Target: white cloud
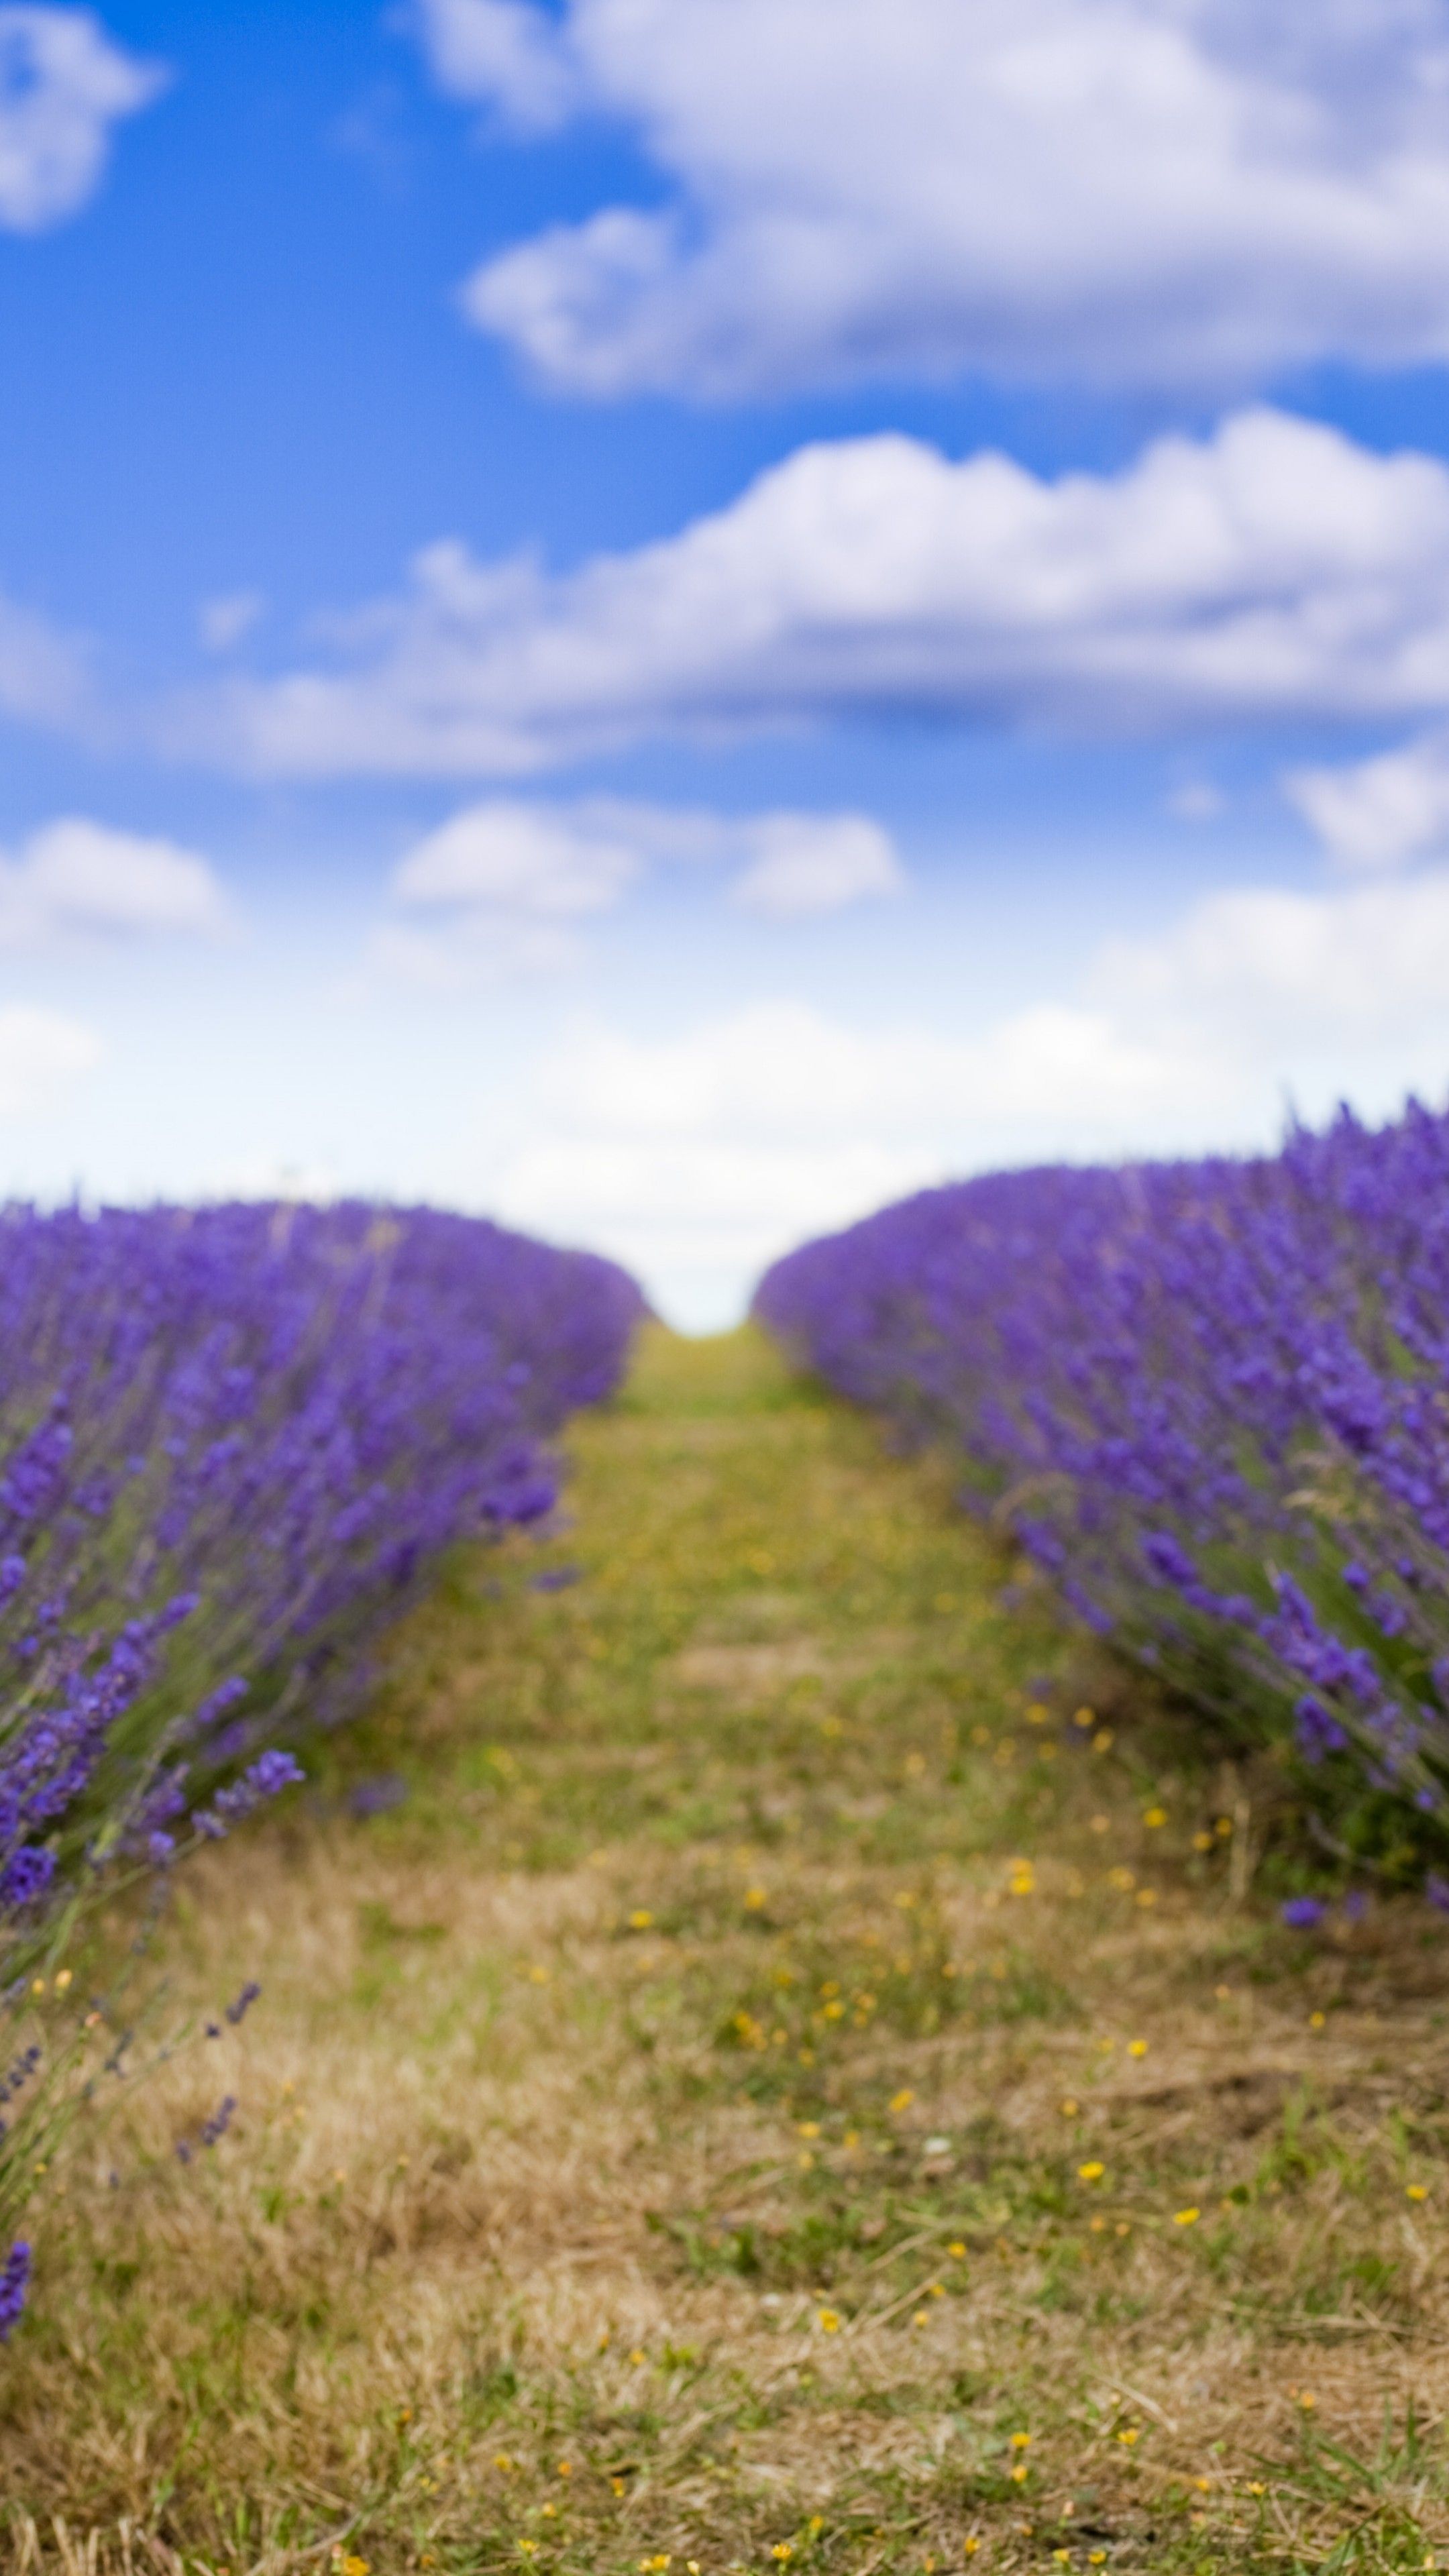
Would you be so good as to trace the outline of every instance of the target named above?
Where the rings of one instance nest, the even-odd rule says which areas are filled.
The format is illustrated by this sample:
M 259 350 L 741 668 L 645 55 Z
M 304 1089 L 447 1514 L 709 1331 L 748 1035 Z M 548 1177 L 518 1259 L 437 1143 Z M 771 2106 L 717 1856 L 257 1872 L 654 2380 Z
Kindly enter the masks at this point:
M 751 1005 L 664 1039 L 596 1027 L 579 1032 L 545 1069 L 519 1113 L 520 1136 L 497 1168 L 495 1196 L 504 1215 L 556 1235 L 595 1241 L 639 1271 L 669 1313 L 697 1327 L 729 1319 L 761 1266 L 790 1244 L 953 1170 L 1054 1152 L 1101 1153 L 1201 1116 L 1222 1091 L 1219 1072 L 1181 1045 L 1144 1044 L 1097 1009 L 1047 1001 L 970 1037 L 910 1028 L 852 1029 L 799 1002 Z
M 1122 1020 L 1152 1034 L 1177 1027 L 1202 1047 L 1221 1046 L 1227 1059 L 1286 1062 L 1292 1049 L 1306 1045 L 1342 1055 L 1345 1084 L 1368 1047 L 1399 1049 L 1406 1077 L 1419 1050 L 1437 1093 L 1449 1083 L 1449 868 L 1312 894 L 1269 886 L 1222 889 L 1200 900 L 1171 931 L 1153 940 L 1108 942 L 1093 969 L 1092 990 Z
M 9 859 L 0 853 L 0 946 L 34 945 L 68 933 L 109 935 L 146 934 L 223 935 L 229 925 L 229 908 L 213 871 L 203 858 L 166 840 L 140 836 L 78 817 L 65 817 L 37 829 Z
M 776 920 L 815 918 L 844 909 L 858 901 L 901 892 L 905 879 L 889 837 L 874 822 L 859 816 L 784 815 L 761 818 L 754 831 L 756 847 L 749 863 L 733 887 L 734 899 L 741 907 Z
M 1282 783 L 1288 796 L 1340 864 L 1365 870 L 1389 867 L 1449 846 L 1449 736 L 1436 734 L 1355 763 L 1305 768 L 1288 774 Z
M 208 652 L 226 652 L 252 631 L 265 613 L 266 603 L 264 595 L 254 590 L 240 590 L 211 597 L 202 603 L 198 617 L 201 639 Z
M 496 906 L 528 914 L 573 916 L 609 910 L 640 873 L 640 856 L 626 842 L 590 832 L 586 822 L 524 803 L 496 802 L 471 806 L 417 844 L 401 865 L 394 881 L 398 900 L 411 906 Z
M 612 828 L 602 811 L 494 800 L 469 806 L 415 844 L 393 874 L 392 897 L 398 915 L 382 924 L 371 942 L 371 962 L 389 978 L 439 992 L 457 991 L 477 982 L 562 973 L 578 964 L 583 953 L 578 931 L 583 922 L 613 909 L 636 882 L 644 866 L 637 835 Z
M 578 925 L 616 908 L 654 862 L 734 864 L 742 869 L 730 890 L 739 905 L 777 920 L 817 916 L 901 887 L 906 881 L 890 839 L 871 818 L 852 813 L 816 814 L 782 811 L 739 817 L 600 797 L 563 804 L 497 799 L 471 804 L 418 842 L 397 866 L 392 882 L 393 916 L 372 940 L 372 962 L 396 978 L 444 991 L 487 978 L 559 971 L 579 962 Z
M 0 1118 L 25 1118 L 44 1111 L 77 1080 L 95 1066 L 103 1051 L 95 1033 L 69 1017 L 34 1005 L 0 1005 Z
M 1329 355 L 1385 366 L 1449 355 L 1449 6 L 1438 0 L 877 0 L 565 0 L 555 9 L 514 0 L 416 0 L 416 18 L 443 87 L 539 131 L 581 112 L 631 131 L 670 189 L 661 206 L 606 205 L 580 222 L 558 223 L 485 263 L 467 288 L 467 309 L 558 386 L 603 397 L 654 388 L 725 398 L 867 377 L 940 378 L 962 370 L 1118 384 L 1243 385 Z
M 162 725 L 167 747 L 276 774 L 520 774 L 661 732 L 717 739 L 831 719 L 904 715 L 1118 732 L 1294 717 L 1424 715 L 1449 710 L 1449 468 L 1425 454 L 1376 455 L 1333 429 L 1264 408 L 1233 416 L 1208 438 L 1162 437 L 1116 474 L 1039 478 L 996 452 L 957 461 L 896 434 L 806 447 L 760 476 L 735 502 L 668 538 L 552 576 L 528 559 L 482 564 L 453 541 L 423 551 L 403 597 L 377 604 L 344 630 L 342 666 L 219 684 L 169 708 Z
M 28 723 L 74 731 L 83 729 L 93 712 L 89 670 L 83 650 L 36 615 L 0 595 L 0 714 Z
M 582 99 L 568 50 L 558 42 L 552 22 L 523 0 L 424 0 L 418 14 L 419 30 L 438 82 L 454 95 L 495 105 L 519 130 L 545 132 L 560 125 Z
M 141 61 L 116 45 L 89 10 L 36 5 L 0 6 L 0 227 L 21 233 L 38 233 L 79 211 L 102 181 L 113 125 L 148 105 L 168 82 L 162 67 Z

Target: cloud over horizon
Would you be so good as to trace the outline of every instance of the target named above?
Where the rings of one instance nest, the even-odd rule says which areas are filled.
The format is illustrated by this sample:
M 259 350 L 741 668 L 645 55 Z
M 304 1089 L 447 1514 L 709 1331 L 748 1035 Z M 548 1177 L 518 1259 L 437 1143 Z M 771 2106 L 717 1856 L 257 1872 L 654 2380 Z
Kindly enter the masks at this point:
M 903 1020 L 853 1020 L 786 996 L 708 1015 L 670 1034 L 643 1035 L 600 1021 L 579 1025 L 519 1089 L 514 1140 L 495 1164 L 498 1204 L 514 1221 L 558 1235 L 582 1231 L 641 1272 L 671 1313 L 695 1329 L 727 1321 L 760 1268 L 796 1240 L 840 1225 L 916 1188 L 990 1167 L 1183 1151 L 1271 1149 L 1292 1100 L 1319 1119 L 1347 1092 L 1373 1115 L 1391 1114 L 1410 1087 L 1437 1100 L 1449 1083 L 1449 867 L 1420 875 L 1305 894 L 1267 885 L 1232 886 L 1201 897 L 1154 937 L 1103 939 L 1072 984 L 1020 1009 L 958 1029 Z

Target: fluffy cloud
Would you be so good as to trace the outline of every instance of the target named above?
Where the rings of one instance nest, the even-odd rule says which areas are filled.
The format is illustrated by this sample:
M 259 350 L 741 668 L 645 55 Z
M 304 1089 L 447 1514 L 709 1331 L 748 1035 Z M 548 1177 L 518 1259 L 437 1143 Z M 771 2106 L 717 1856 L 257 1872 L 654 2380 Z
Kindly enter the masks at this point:
M 46 1009 L 25 1005 L 0 1005 L 0 1117 L 13 1120 L 41 1112 L 99 1061 L 102 1050 L 95 1033 L 70 1018 Z
M 564 0 L 558 9 L 516 0 L 415 0 L 415 15 L 440 83 L 528 132 L 584 114 L 622 124 L 669 185 L 662 205 L 606 205 L 580 222 L 559 223 L 487 262 L 468 285 L 467 309 L 556 386 L 603 397 L 655 388 L 724 398 L 864 378 L 943 377 L 964 369 L 1115 384 L 1243 384 L 1326 355 L 1377 365 L 1442 359 L 1449 350 L 1449 5 L 1436 0 L 969 0 Z
M 733 899 L 742 908 L 779 921 L 822 917 L 863 900 L 901 892 L 905 878 L 890 840 L 877 824 L 860 816 L 784 815 L 760 817 L 750 835 L 754 845 L 749 862 L 733 886 Z
M 865 815 L 776 812 L 739 818 L 600 797 L 562 805 L 493 798 L 462 810 L 410 849 L 393 876 L 394 915 L 373 944 L 374 961 L 408 981 L 450 990 L 486 975 L 559 970 L 578 961 L 577 924 L 615 908 L 655 861 L 729 864 L 739 869 L 730 890 L 738 905 L 777 920 L 818 916 L 902 887 L 905 877 L 887 834 Z
M 1449 737 L 1438 733 L 1355 763 L 1300 769 L 1284 778 L 1285 791 L 1336 859 L 1350 868 L 1387 868 L 1449 845 Z
M 556 814 L 542 807 L 502 801 L 473 806 L 450 820 L 412 849 L 396 873 L 395 892 L 404 905 L 490 907 L 546 916 L 576 916 L 610 909 L 638 875 L 641 863 L 637 850 L 622 837 L 612 838 L 590 828 L 587 817 Z
M 0 946 L 34 945 L 70 933 L 108 936 L 149 933 L 218 936 L 228 927 L 229 909 L 214 874 L 206 860 L 165 840 L 135 835 L 77 817 L 66 817 L 36 830 L 9 859 L 0 854 Z
M 169 747 L 278 774 L 520 774 L 663 731 L 713 739 L 848 716 L 914 715 L 1119 732 L 1292 717 L 1417 715 L 1449 709 L 1449 469 L 1424 454 L 1375 455 L 1333 429 L 1265 408 L 1232 417 L 1209 438 L 1161 437 L 1120 472 L 1039 478 L 996 452 L 953 462 L 926 444 L 895 434 L 803 448 L 759 477 L 734 503 L 665 539 L 552 576 L 528 559 L 479 564 L 459 543 L 436 544 L 416 558 L 407 592 L 355 619 L 343 666 L 218 685 L 170 708 L 162 724 Z
M 149 104 L 167 83 L 161 67 L 140 61 L 115 45 L 90 11 L 37 5 L 4 5 L 0 7 L 0 227 L 19 233 L 38 233 L 75 213 L 90 199 L 103 176 L 113 125 Z
M 1286 1065 L 1294 1047 L 1341 1055 L 1345 1085 L 1385 1048 L 1401 1066 L 1403 1080 L 1426 1078 L 1438 1094 L 1449 1080 L 1449 1052 L 1442 1040 L 1449 1008 L 1449 870 L 1442 869 L 1312 894 L 1272 887 L 1224 889 L 1203 898 L 1171 931 L 1152 941 L 1114 942 L 1105 947 L 1093 970 L 1092 992 L 1117 1019 L 1163 1037 L 1174 1028 L 1199 1049 L 1221 1048 L 1227 1061 Z

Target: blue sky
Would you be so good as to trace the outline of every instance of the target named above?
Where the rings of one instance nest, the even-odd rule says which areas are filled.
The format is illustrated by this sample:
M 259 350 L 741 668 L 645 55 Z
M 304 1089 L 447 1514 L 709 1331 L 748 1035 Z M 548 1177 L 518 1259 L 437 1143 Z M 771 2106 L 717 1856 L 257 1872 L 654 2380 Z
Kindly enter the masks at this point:
M 726 1320 L 776 1249 L 924 1180 L 1005 1160 L 1269 1142 L 1286 1112 L 1449 1089 L 1449 0 L 1122 0 L 347 0 L 117 0 L 101 12 L 0 4 L 0 1153 L 9 1187 L 46 1194 L 352 1187 L 441 1198 L 619 1252 L 686 1324 Z

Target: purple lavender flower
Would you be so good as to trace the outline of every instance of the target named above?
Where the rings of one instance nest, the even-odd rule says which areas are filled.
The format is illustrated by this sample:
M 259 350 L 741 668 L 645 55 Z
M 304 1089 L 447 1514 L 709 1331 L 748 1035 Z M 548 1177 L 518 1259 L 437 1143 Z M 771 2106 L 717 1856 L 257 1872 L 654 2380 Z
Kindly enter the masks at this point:
M 1449 1305 L 1449 1117 L 1411 1104 L 1400 1121 L 1371 1133 L 1344 1112 L 1322 1136 L 1295 1129 L 1276 1158 L 999 1174 L 923 1194 L 785 1258 L 761 1282 L 754 1311 L 788 1348 L 853 1400 L 880 1409 L 907 1438 L 945 1438 L 967 1465 L 966 1508 L 1006 1523 L 1070 1608 L 1250 1742 L 1291 1732 L 1307 1761 L 1346 1754 L 1368 1783 L 1437 1827 L 1449 1774 Z
M 1281 1920 L 1290 1928 L 1297 1930 L 1313 1929 L 1324 1920 L 1327 1909 L 1323 1902 L 1307 1895 L 1286 1900 L 1280 1908 Z
M 262 1990 L 258 1982 L 248 1980 L 242 1987 L 233 2001 L 225 2007 L 225 2017 L 227 2022 L 234 2027 L 239 2025 L 252 2005 L 260 1996 Z
M 179 1765 L 146 1776 L 155 1752 L 184 1744 L 197 1832 L 214 1837 L 294 1776 L 264 1754 L 268 1696 L 313 1725 L 336 1722 L 366 1680 L 370 1644 L 458 1537 L 546 1514 L 557 1486 L 545 1443 L 569 1412 L 616 1382 L 643 1302 L 623 1273 L 593 1257 L 558 1252 L 473 1219 L 352 1206 L 0 1214 L 0 1652 L 24 1687 L 0 1722 L 0 1912 L 71 1889 L 77 1864 L 121 1849 L 162 1864 L 177 1841 Z M 183 1629 L 195 1696 L 186 1718 L 166 1704 L 169 1640 Z M 41 1890 L 35 1857 L 53 1854 L 53 1887 Z M 122 1770 L 113 1755 L 122 1721 L 129 1731 Z
M 201 2133 L 202 2145 L 211 2147 L 218 2143 L 229 2127 L 238 2105 L 236 2097 L 228 2095 L 203 2125 Z
M 11 2247 L 0 2272 L 0 2343 L 8 2342 L 11 2333 L 23 2314 L 27 2298 L 32 2262 L 32 2251 L 28 2242 L 19 2239 Z

